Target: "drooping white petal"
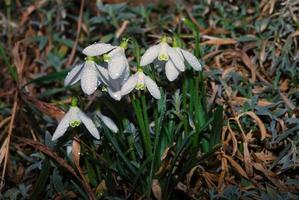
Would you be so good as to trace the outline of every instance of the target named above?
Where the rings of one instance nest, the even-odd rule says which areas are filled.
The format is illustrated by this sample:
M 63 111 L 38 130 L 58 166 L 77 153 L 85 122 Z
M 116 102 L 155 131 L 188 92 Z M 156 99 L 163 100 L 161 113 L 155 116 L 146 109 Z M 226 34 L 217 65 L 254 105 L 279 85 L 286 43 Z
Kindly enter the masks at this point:
M 183 59 L 181 59 L 181 57 L 179 53 L 173 48 L 169 46 L 168 47 L 168 53 L 174 65 L 178 70 L 183 71 L 185 70 L 185 67 Z
M 61 120 L 58 125 L 52 137 L 52 141 L 53 141 L 61 137 L 67 130 L 68 129 L 71 118 L 71 110 L 69 110 Z
M 173 81 L 178 77 L 179 73 L 179 72 L 175 67 L 173 64 L 174 63 L 170 60 L 169 60 L 166 62 L 165 69 L 166 76 L 169 81 Z
M 125 95 L 131 92 L 135 87 L 137 83 L 138 79 L 138 73 L 137 73 L 133 75 L 132 75 L 122 87 L 121 90 L 121 95 Z
M 100 139 L 99 131 L 97 129 L 95 125 L 91 119 L 84 113 L 80 110 L 78 113 L 78 115 L 80 119 L 87 129 L 91 134 L 91 135 L 97 139 Z
M 120 54 L 115 54 L 108 63 L 108 71 L 109 75 L 112 79 L 116 79 L 120 77 L 122 74 L 126 66 L 126 58 Z
M 116 48 L 112 50 L 112 51 L 108 53 L 108 57 L 112 57 L 116 55 L 117 54 L 122 54 L 120 55 L 125 56 L 125 54 L 124 49 L 120 47 L 116 47 Z
M 120 84 L 123 85 L 125 81 L 126 82 L 127 81 L 130 75 L 130 69 L 129 64 L 127 59 L 126 58 L 126 63 L 125 68 L 122 74 L 119 79 L 121 79 Z
M 99 112 L 97 112 L 98 117 L 99 117 L 108 128 L 115 133 L 119 132 L 118 131 L 118 128 L 111 118 L 108 117 Z
M 108 87 L 108 94 L 114 99 L 118 101 L 120 101 L 122 96 L 121 93 L 121 91 L 120 90 L 116 91 L 115 91 L 112 89 Z
M 88 95 L 90 95 L 95 92 L 96 88 L 97 90 L 98 82 L 98 73 L 96 67 L 96 65 L 94 61 L 86 61 L 83 69 L 81 75 L 81 87 L 84 93 Z
M 83 67 L 83 64 L 79 64 L 75 66 L 67 75 L 64 81 L 64 85 L 66 86 L 68 85 L 72 85 L 79 81 L 81 77 L 81 71 Z
M 115 91 L 120 91 L 121 89 L 121 84 L 122 80 L 120 78 L 118 79 L 114 79 L 110 78 L 109 81 L 108 86 L 114 90 Z
M 198 71 L 202 70 L 202 66 L 198 60 L 194 55 L 189 52 L 185 50 L 181 49 L 181 51 L 183 55 L 186 60 L 191 66 L 194 69 Z
M 140 64 L 141 66 L 145 66 L 153 62 L 158 56 L 161 46 L 160 44 L 152 46 L 151 47 L 147 49 L 141 58 Z
M 157 85 L 152 79 L 145 75 L 145 77 L 144 78 L 146 87 L 150 93 L 154 98 L 159 99 L 161 98 L 161 94 L 159 89 Z
M 108 52 L 109 51 L 110 51 L 115 48 L 117 47 L 110 45 L 112 44 L 100 43 L 96 43 L 88 46 L 84 49 L 83 49 L 82 53 L 88 56 L 98 56 Z
M 185 59 L 181 51 L 182 49 L 178 47 L 174 47 L 174 48 L 177 52 L 179 55 L 182 61 L 183 60 L 184 62 Z
M 104 83 L 106 86 L 108 83 L 109 77 L 108 72 L 109 71 L 105 68 L 101 66 L 96 64 L 96 66 L 99 72 L 98 74 L 100 81 Z

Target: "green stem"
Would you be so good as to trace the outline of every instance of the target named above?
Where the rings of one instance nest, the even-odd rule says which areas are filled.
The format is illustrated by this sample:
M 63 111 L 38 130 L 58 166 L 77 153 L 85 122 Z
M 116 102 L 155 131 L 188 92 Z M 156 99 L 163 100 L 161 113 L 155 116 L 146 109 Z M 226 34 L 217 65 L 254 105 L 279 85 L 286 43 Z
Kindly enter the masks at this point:
M 199 146 L 200 138 L 201 131 L 200 130 L 204 125 L 206 120 L 205 119 L 205 113 L 203 107 L 203 103 L 202 98 L 203 100 L 203 95 L 198 93 L 200 92 L 199 88 L 200 80 L 200 75 L 198 75 L 197 77 L 196 75 L 194 86 L 192 87 L 193 89 L 191 93 L 194 98 L 193 105 L 194 103 L 195 119 L 195 125 L 196 131 L 194 136 L 193 147 L 197 148 Z M 204 144 L 205 146 L 208 144 Z
M 206 115 L 207 117 L 207 101 L 205 97 L 206 97 L 206 93 L 203 74 L 201 71 L 196 78 L 197 86 L 197 91 L 200 91 L 200 97 L 199 101 L 200 105 L 199 116 L 199 123 L 201 129 L 206 123 L 207 121 Z M 208 140 L 204 138 L 202 138 L 202 149 L 204 153 L 207 153 L 209 150 L 211 148 Z
M 149 130 L 147 130 L 148 128 L 148 123 L 146 129 L 143 113 L 147 112 L 146 111 L 146 110 L 142 113 L 140 102 L 140 100 L 135 98 L 134 97 L 132 103 L 136 115 L 137 121 L 138 122 L 141 134 L 142 141 L 145 149 L 145 153 L 146 157 L 147 157 L 151 156 L 152 152 L 150 139 Z M 146 115 L 146 120 L 148 120 L 147 117 Z M 146 107 L 144 108 L 146 109 Z
M 145 129 L 148 134 L 147 133 L 148 138 L 150 138 L 149 123 L 148 117 L 147 110 L 146 100 L 144 95 L 141 96 L 142 111 L 143 109 L 144 123 Z
M 136 157 L 134 150 L 134 136 L 131 135 L 127 137 L 128 142 L 130 150 L 130 155 L 132 160 L 135 161 L 137 160 Z
M 183 110 L 185 112 L 187 112 L 187 80 L 185 72 L 183 75 L 183 92 L 182 96 Z M 184 126 L 184 130 L 185 134 L 188 134 L 189 133 L 188 126 L 188 121 L 187 117 L 189 117 L 185 114 L 184 113 L 183 120 Z
M 159 141 L 160 136 L 160 132 L 161 132 L 158 127 L 159 127 L 158 122 L 159 124 L 158 119 L 157 112 L 155 109 L 154 113 L 155 119 L 155 136 L 154 147 L 153 158 L 151 164 L 149 179 L 149 182 L 147 192 L 147 198 L 150 199 L 152 184 L 152 182 L 155 170 L 156 170 L 156 167 L 160 165 L 160 163 L 158 147 L 160 140 Z

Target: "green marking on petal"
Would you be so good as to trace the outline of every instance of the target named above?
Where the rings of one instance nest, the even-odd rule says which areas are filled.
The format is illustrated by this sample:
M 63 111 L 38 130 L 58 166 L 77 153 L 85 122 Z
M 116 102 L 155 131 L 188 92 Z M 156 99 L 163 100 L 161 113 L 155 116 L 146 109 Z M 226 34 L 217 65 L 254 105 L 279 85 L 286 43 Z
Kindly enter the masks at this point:
M 103 55 L 103 59 L 105 62 L 109 62 L 111 60 L 111 56 L 107 55 L 109 54 L 105 54 Z
M 136 84 L 135 89 L 138 90 L 144 90 L 145 88 L 145 84 L 141 83 L 137 83 L 139 84 Z
M 70 121 L 69 125 L 73 128 L 78 126 L 82 123 L 81 122 L 77 120 L 72 120 L 74 121 Z
M 102 85 L 101 91 L 104 92 L 108 92 L 108 88 L 105 84 L 103 87 Z
M 161 54 L 158 56 L 158 60 L 163 61 L 168 61 L 169 57 L 167 54 Z

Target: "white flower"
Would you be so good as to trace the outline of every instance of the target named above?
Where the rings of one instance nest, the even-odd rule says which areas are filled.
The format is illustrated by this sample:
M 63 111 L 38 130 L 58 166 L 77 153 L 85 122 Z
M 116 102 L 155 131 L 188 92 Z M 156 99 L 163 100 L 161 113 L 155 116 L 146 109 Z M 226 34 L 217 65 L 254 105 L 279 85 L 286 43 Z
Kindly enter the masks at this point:
M 106 90 L 110 96 L 114 99 L 118 101 L 120 101 L 122 96 L 121 93 L 121 88 L 124 83 L 128 80 L 129 74 L 129 66 L 127 66 L 120 77 L 116 79 L 112 79 L 109 75 L 108 70 L 103 67 L 98 66 L 99 73 L 100 79 L 101 79 L 105 86 L 103 86 L 104 91 Z
M 92 120 L 76 106 L 71 106 L 69 110 L 62 119 L 59 123 L 58 126 L 55 131 L 52 138 L 52 141 L 57 139 L 61 137 L 67 130 L 69 126 L 74 127 L 72 128 L 79 126 L 81 123 L 82 122 L 90 133 L 91 133 L 91 135 L 97 139 L 101 138 L 100 137 L 99 132 L 96 127 Z
M 202 66 L 197 58 L 191 53 L 178 47 L 174 47 L 174 49 L 178 51 L 182 57 L 184 61 L 186 61 L 193 69 L 197 71 L 201 71 L 202 70 Z
M 146 51 L 143 56 L 142 56 L 140 65 L 143 66 L 147 65 L 151 63 L 156 59 L 166 62 L 165 65 L 165 70 L 166 76 L 169 81 L 173 81 L 174 80 L 178 77 L 179 73 L 185 71 L 185 66 L 184 61 L 186 61 L 197 71 L 202 69 L 201 65 L 195 56 L 190 53 L 189 52 L 177 47 L 170 47 L 167 43 L 167 38 L 163 37 L 161 40 L 160 44 L 156 45 L 153 46 L 146 50 Z
M 83 53 L 88 56 L 98 56 L 103 55 L 104 59 L 108 64 L 108 70 L 109 76 L 113 79 L 117 79 L 122 75 L 125 68 L 129 66 L 128 61 L 125 54 L 125 49 L 127 48 L 128 44 L 128 40 L 123 40 L 120 45 L 121 46 L 113 46 L 109 44 L 103 43 L 96 43 L 91 45 L 87 47 L 83 50 Z
M 143 66 L 147 65 L 153 62 L 156 58 L 161 61 L 165 61 L 166 62 L 165 67 L 166 77 L 167 75 L 168 80 L 172 81 L 178 76 L 179 72 L 181 72 L 185 71 L 185 67 L 182 55 L 176 50 L 168 45 L 167 42 L 167 38 L 163 37 L 160 43 L 161 44 L 155 45 L 153 46 L 146 50 L 146 51 L 143 56 L 142 56 L 140 65 Z
M 122 75 L 125 70 L 125 69 L 129 67 L 129 64 L 124 52 L 124 49 L 120 50 L 119 49 L 119 53 L 114 54 L 108 62 L 108 70 L 109 76 L 113 79 L 117 79 Z
M 68 73 L 65 79 L 64 84 L 65 86 L 72 85 L 76 83 L 80 80 L 82 89 L 85 94 L 90 95 L 95 92 L 100 81 L 98 78 L 97 64 L 92 60 L 89 56 L 85 62 L 85 63 L 77 65 Z
M 82 53 L 86 55 L 87 56 L 99 56 L 104 54 L 116 48 L 118 46 L 114 46 L 110 44 L 102 43 L 96 43 L 88 46 L 84 49 L 83 49 Z
M 140 66 L 145 66 L 153 62 L 156 58 L 161 61 L 165 61 L 172 60 L 173 62 L 180 71 L 184 71 L 186 69 L 185 68 L 184 64 L 180 55 L 174 48 L 170 47 L 167 43 L 167 38 L 165 37 L 163 37 L 160 43 L 151 47 L 148 49 L 146 51 L 142 57 L 141 58 Z
M 125 95 L 131 92 L 134 88 L 137 90 L 143 90 L 147 89 L 154 98 L 158 99 L 162 98 L 161 97 L 160 91 L 156 83 L 150 78 L 143 73 L 142 69 L 138 69 L 138 72 L 131 76 L 127 81 L 122 87 L 121 90 L 121 94 L 124 95 Z
M 198 71 L 202 70 L 202 67 L 200 63 L 196 57 L 192 54 L 189 52 L 178 47 L 175 47 L 171 49 L 173 49 L 178 52 L 179 56 L 183 63 L 186 61 L 194 70 Z M 175 63 L 175 61 L 171 59 L 170 59 L 166 62 L 165 67 L 165 72 L 167 77 L 169 81 L 173 81 L 177 78 L 179 74 L 182 69 L 185 69 L 185 64 L 184 67 L 181 69 L 179 69 Z
M 108 117 L 104 115 L 99 111 L 97 111 L 96 114 L 109 129 L 115 133 L 119 132 L 118 131 L 118 128 L 111 118 Z
M 129 64 L 125 54 L 125 49 L 127 48 L 128 44 L 128 40 L 123 40 L 121 44 L 117 47 L 111 51 L 106 55 L 104 55 L 104 59 L 108 64 L 108 72 L 109 76 L 113 79 L 117 79 L 122 76 L 127 67 L 128 68 L 129 68 Z

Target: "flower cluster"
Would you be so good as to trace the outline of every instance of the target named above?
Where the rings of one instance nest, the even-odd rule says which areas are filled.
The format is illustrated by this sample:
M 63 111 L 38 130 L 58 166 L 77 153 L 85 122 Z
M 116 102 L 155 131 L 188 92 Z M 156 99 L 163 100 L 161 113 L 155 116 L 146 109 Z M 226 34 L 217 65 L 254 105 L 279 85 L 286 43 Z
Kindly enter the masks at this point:
M 169 81 L 173 81 L 178 77 L 179 73 L 185 71 L 185 60 L 194 70 L 198 71 L 202 70 L 202 66 L 198 60 L 194 55 L 187 51 L 182 49 L 177 46 L 177 42 L 174 42 L 174 43 L 173 47 L 170 47 L 167 42 L 167 37 L 163 37 L 160 43 L 149 48 L 144 54 L 141 59 L 141 66 L 145 66 L 151 63 L 157 59 L 160 61 L 162 61 L 165 66 L 165 70 L 166 76 Z
M 151 95 L 158 100 L 162 97 L 158 86 L 155 81 L 143 73 L 143 67 L 152 63 L 155 61 L 159 61 L 160 65 L 164 69 L 166 76 L 169 81 L 173 81 L 179 76 L 180 72 L 184 72 L 186 68 L 185 63 L 187 63 L 196 71 L 202 70 L 202 66 L 196 57 L 187 51 L 178 47 L 177 42 L 174 42 L 172 48 L 167 42 L 167 37 L 163 36 L 159 44 L 152 46 L 146 50 L 143 56 L 141 57 L 140 66 L 137 66 L 137 72 L 130 76 L 130 69 L 128 60 L 124 51 L 128 48 L 128 40 L 123 40 L 119 46 L 114 46 L 110 44 L 102 43 L 95 43 L 85 48 L 82 52 L 86 57 L 84 63 L 76 65 L 67 75 L 64 82 L 65 86 L 70 86 L 80 81 L 82 91 L 87 95 L 93 94 L 100 85 L 102 87 L 102 91 L 107 91 L 112 98 L 118 101 L 124 96 L 135 90 L 148 90 Z M 69 126 L 74 127 L 79 126 L 82 122 L 90 133 L 97 139 L 101 138 L 95 125 L 90 118 L 86 115 L 77 107 L 77 103 L 73 103 L 69 110 L 60 122 L 53 136 L 52 140 L 55 140 L 60 137 L 65 133 Z M 109 129 L 117 133 L 118 129 L 112 120 L 98 112 L 97 115 Z M 99 56 L 103 62 L 99 63 L 95 62 Z

